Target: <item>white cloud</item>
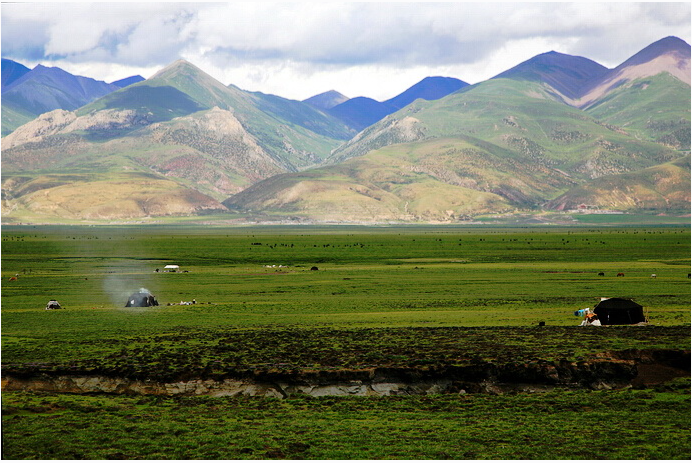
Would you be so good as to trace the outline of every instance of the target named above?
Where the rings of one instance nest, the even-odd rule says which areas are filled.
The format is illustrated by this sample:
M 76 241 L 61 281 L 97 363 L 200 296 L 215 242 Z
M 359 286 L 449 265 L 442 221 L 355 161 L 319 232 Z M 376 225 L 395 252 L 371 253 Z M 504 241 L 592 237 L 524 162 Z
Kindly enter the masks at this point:
M 690 42 L 690 3 L 658 3 L 603 2 L 599 3 L 528 2 L 484 3 L 456 2 L 428 3 L 352 2 L 268 3 L 260 2 L 200 3 L 120 2 L 118 3 L 2 3 L 2 54 L 25 64 L 30 61 L 93 72 L 92 77 L 107 81 L 128 76 L 119 72 L 148 73 L 182 57 L 189 60 L 224 83 L 300 99 L 332 88 L 351 96 L 367 95 L 379 99 L 387 99 L 428 75 L 448 75 L 472 83 L 487 79 L 533 56 L 552 50 L 586 57 L 612 68 L 654 41 L 672 34 Z

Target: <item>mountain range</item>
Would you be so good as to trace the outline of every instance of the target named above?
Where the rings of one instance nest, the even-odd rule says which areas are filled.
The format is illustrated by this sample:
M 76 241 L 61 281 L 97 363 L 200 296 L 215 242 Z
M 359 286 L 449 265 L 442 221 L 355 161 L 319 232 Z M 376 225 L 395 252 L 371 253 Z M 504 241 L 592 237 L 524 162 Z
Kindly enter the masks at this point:
M 178 60 L 146 80 L 98 85 L 85 78 L 65 78 L 67 96 L 38 99 L 76 105 L 40 112 L 2 138 L 3 221 L 41 222 L 119 220 L 172 215 L 226 213 L 327 222 L 460 222 L 480 215 L 526 211 L 588 209 L 684 213 L 690 210 L 690 45 L 677 38 L 670 36 L 650 45 L 613 70 L 588 59 L 552 52 L 541 54 L 486 81 L 471 86 L 456 78 L 429 77 L 384 103 L 363 97 L 349 99 L 334 90 L 300 102 L 220 83 L 190 63 Z M 3 121 L 18 114 L 28 117 L 40 110 L 23 81 L 39 88 L 61 72 L 41 66 L 31 70 L 3 59 Z M 99 88 L 107 93 L 80 104 L 79 100 Z

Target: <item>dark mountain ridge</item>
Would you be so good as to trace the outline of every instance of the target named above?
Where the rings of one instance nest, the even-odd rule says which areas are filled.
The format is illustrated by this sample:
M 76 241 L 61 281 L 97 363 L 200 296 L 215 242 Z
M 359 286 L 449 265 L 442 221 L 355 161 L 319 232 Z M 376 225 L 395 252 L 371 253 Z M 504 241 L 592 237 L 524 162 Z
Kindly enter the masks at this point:
M 388 100 L 383 103 L 394 108 L 400 109 L 412 103 L 417 99 L 429 100 L 436 100 L 448 95 L 470 84 L 455 78 L 435 76 L 436 77 L 427 77 L 400 94 Z
M 112 85 L 115 85 L 120 88 L 123 88 L 128 86 L 145 80 L 142 76 L 138 75 L 134 76 L 132 76 L 111 82 Z
M 494 79 L 504 78 L 533 81 L 544 82 L 550 85 L 556 90 L 569 98 L 578 98 L 582 94 L 584 86 L 591 82 L 604 76 L 608 71 L 606 67 L 586 58 L 568 55 L 552 51 L 537 56 L 495 76 Z
M 339 92 L 332 90 L 325 92 L 306 99 L 302 101 L 319 109 L 324 110 L 328 110 L 350 99 Z
M 360 131 L 369 126 L 375 123 L 398 109 L 385 103 L 380 102 L 368 97 L 356 97 L 346 101 L 329 109 L 328 113 L 332 115 L 357 131 Z
M 2 79 L 1 84 L 3 92 L 5 88 L 28 72 L 30 72 L 29 68 L 19 63 L 12 60 L 3 58 L 1 61 L 1 67 Z
M 48 67 L 38 64 L 36 67 L 13 82 L 3 90 L 3 100 L 18 102 L 24 100 L 23 107 L 38 115 L 56 109 L 74 110 L 100 97 L 117 90 L 119 87 L 91 78 L 73 75 L 57 67 Z
M 380 102 L 368 97 L 357 97 L 332 107 L 327 111 L 355 130 L 360 131 L 418 99 L 429 100 L 436 100 L 469 85 L 459 79 L 448 77 L 427 77 L 400 94 L 384 102 Z

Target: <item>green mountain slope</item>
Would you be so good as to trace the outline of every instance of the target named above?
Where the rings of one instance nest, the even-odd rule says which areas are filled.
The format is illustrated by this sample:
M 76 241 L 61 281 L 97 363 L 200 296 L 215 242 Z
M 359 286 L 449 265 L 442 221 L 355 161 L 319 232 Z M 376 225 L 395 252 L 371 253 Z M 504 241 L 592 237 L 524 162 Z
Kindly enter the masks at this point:
M 351 137 L 354 133 L 336 119 L 319 111 L 307 104 L 269 95 L 255 94 L 241 90 L 234 86 L 225 86 L 190 63 L 180 60 L 163 69 L 147 80 L 122 89 L 80 109 L 77 114 L 81 116 L 105 109 L 133 110 L 145 117 L 148 122 L 160 122 L 215 107 L 230 111 L 255 138 L 263 149 L 288 171 L 294 171 L 318 163 L 343 141 Z
M 550 169 L 539 169 L 481 148 L 466 140 L 451 138 L 433 140 L 386 147 L 336 165 L 310 170 L 296 174 L 286 174 L 266 179 L 223 202 L 228 208 L 239 211 L 258 210 L 286 215 L 295 215 L 321 221 L 443 221 L 460 219 L 477 214 L 513 210 L 515 202 L 536 205 L 544 193 L 571 182 L 563 175 Z M 541 170 L 545 181 L 538 180 L 537 170 Z
M 590 209 L 602 209 L 626 211 L 644 211 L 689 213 L 690 199 L 690 155 L 675 161 L 628 173 L 603 177 L 588 182 L 572 189 L 550 202 L 549 208 L 559 210 L 571 210 L 583 207 Z
M 67 186 L 40 181 L 32 183 L 46 196 L 57 198 L 53 209 L 72 218 L 93 219 L 92 210 L 113 210 L 113 217 L 122 216 L 112 208 L 99 209 L 105 198 L 92 193 L 93 189 L 107 184 L 109 178 L 120 179 L 127 175 L 155 175 L 159 187 L 156 191 L 146 188 L 142 182 L 131 182 L 132 195 L 156 204 L 159 192 L 166 190 L 160 197 L 178 197 L 183 190 L 190 203 L 176 209 L 182 214 L 225 209 L 218 201 L 264 178 L 316 164 L 351 134 L 343 124 L 304 103 L 251 93 L 225 86 L 187 62 L 178 61 L 149 79 L 114 92 L 74 112 L 58 110 L 44 114 L 19 128 L 3 139 L 3 193 L 6 199 L 4 207 L 15 214 L 47 212 L 49 208 L 37 206 L 40 196 L 20 194 L 13 178 L 42 178 L 53 175 L 82 175 L 69 194 L 57 194 L 55 187 L 65 191 Z M 162 208 L 146 210 L 122 206 L 132 214 L 172 214 L 173 209 Z M 83 191 L 87 205 L 70 208 L 64 201 L 73 201 L 78 191 Z
M 376 221 L 399 220 L 448 221 L 479 214 L 541 208 L 549 200 L 582 183 L 595 178 L 640 170 L 673 160 L 680 155 L 676 151 L 656 143 L 639 140 L 620 128 L 604 124 L 577 109 L 561 102 L 547 85 L 535 82 L 493 79 L 432 102 L 419 101 L 375 124 L 335 151 L 329 161 L 332 165 L 261 182 L 226 200 L 224 204 L 235 211 L 259 210 L 272 213 L 304 216 L 317 220 L 336 220 L 341 209 L 343 219 L 351 221 L 367 220 L 368 214 Z
M 541 55 L 491 80 L 462 89 L 439 100 L 414 102 L 356 134 L 331 116 L 307 104 L 224 85 L 184 60 L 175 62 L 147 80 L 125 87 L 73 112 L 58 110 L 43 114 L 3 138 L 3 211 L 12 211 L 8 217 L 66 214 L 73 220 L 94 218 L 93 209 L 105 217 L 107 198 L 94 192 L 118 186 L 128 177 L 136 204 L 156 204 L 168 194 L 180 209 L 121 206 L 135 215 L 189 213 L 224 210 L 308 218 L 318 221 L 380 222 L 397 221 L 450 222 L 482 214 L 573 208 L 579 206 L 635 211 L 684 210 L 689 203 L 690 95 L 689 84 L 689 45 L 677 38 L 658 41 L 611 71 L 587 60 L 554 53 Z M 80 176 L 69 189 L 61 180 L 72 175 Z M 142 179 L 154 178 L 157 189 L 148 189 Z
M 435 102 L 417 102 L 371 127 L 333 153 L 329 160 L 335 163 L 390 144 L 441 138 L 461 138 L 474 141 L 479 147 L 498 152 L 503 150 L 503 155 L 538 166 L 559 169 L 574 177 L 589 178 L 647 167 L 678 157 L 673 151 L 658 144 L 640 141 L 618 128 L 603 124 L 579 110 L 555 100 L 546 86 L 536 83 L 503 79 L 495 79 L 468 88 Z
M 619 126 L 640 139 L 658 142 L 676 149 L 690 150 L 690 108 L 691 104 L 690 86 L 667 73 L 662 73 L 654 76 L 637 79 L 616 89 L 586 109 L 587 113 L 597 119 L 606 123 Z
M 102 174 L 136 171 L 154 173 L 219 199 L 237 192 L 259 180 L 286 171 L 263 150 L 230 111 L 216 108 L 152 124 L 137 123 L 137 115 L 130 110 L 104 110 L 78 118 L 67 112 L 42 115 L 37 122 L 46 119 L 52 122 L 53 135 L 11 147 L 3 153 L 3 174 L 24 175 L 28 172 L 47 174 L 53 172 L 90 172 Z M 120 132 L 119 125 L 125 125 L 128 130 L 124 135 L 107 139 L 103 138 L 104 133 Z M 24 127 L 8 136 L 8 143 L 21 134 Z M 103 137 L 97 142 L 89 139 L 96 131 Z

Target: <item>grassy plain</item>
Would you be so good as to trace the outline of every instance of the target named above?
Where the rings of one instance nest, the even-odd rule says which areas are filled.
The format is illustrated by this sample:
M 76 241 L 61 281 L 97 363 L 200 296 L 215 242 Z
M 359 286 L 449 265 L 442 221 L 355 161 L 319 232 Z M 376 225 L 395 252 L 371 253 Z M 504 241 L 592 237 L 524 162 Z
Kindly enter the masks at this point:
M 579 359 L 598 352 L 630 348 L 689 348 L 690 298 L 690 227 L 551 228 L 363 227 L 2 227 L 2 359 L 4 371 L 106 371 L 128 376 L 167 379 L 221 373 L 224 369 L 261 368 L 327 369 L 464 363 L 469 359 Z M 438 459 L 549 458 L 670 459 L 690 457 L 689 380 L 655 390 L 601 391 L 574 393 L 363 398 L 291 398 L 284 401 L 254 398 L 146 398 L 3 392 L 3 458 L 274 458 L 365 459 L 388 458 Z M 584 330 L 571 312 L 594 305 L 601 296 L 632 298 L 647 308 L 652 326 Z M 143 286 L 156 294 L 160 307 L 126 310 L 127 296 Z M 601 427 L 615 433 L 595 443 L 586 431 Z M 66 310 L 44 311 L 50 298 L 57 298 Z M 180 264 L 182 273 L 154 272 L 168 264 Z M 70 439 L 57 439 L 55 427 L 69 433 Z M 166 305 L 194 300 L 195 305 Z M 544 320 L 545 331 L 535 327 Z
M 147 397 L 48 395 L 13 393 L 3 399 L 3 458 L 46 459 L 282 459 L 358 460 L 395 459 L 417 460 L 436 459 L 466 460 L 483 459 L 589 460 L 689 459 L 689 382 L 658 390 L 563 392 L 493 396 L 474 394 L 463 396 L 420 396 L 376 398 L 294 397 L 288 399 L 183 397 L 173 398 Z

